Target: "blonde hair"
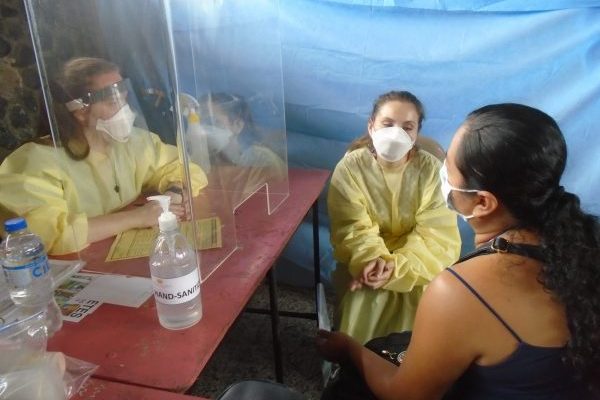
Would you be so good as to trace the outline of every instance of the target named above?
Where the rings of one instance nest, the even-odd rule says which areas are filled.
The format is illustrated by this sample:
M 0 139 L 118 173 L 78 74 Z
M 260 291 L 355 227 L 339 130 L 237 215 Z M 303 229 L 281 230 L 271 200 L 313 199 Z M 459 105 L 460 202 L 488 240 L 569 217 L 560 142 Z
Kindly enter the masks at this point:
M 111 72 L 119 72 L 119 68 L 116 64 L 100 58 L 86 57 L 72 58 L 64 64 L 60 76 L 54 81 L 50 83 L 50 91 L 54 101 L 54 115 L 59 126 L 59 138 L 68 155 L 75 160 L 85 159 L 89 153 L 89 144 L 84 134 L 84 128 L 81 124 L 67 108 L 65 104 L 69 101 L 83 97 L 89 92 L 93 77 L 98 75 Z

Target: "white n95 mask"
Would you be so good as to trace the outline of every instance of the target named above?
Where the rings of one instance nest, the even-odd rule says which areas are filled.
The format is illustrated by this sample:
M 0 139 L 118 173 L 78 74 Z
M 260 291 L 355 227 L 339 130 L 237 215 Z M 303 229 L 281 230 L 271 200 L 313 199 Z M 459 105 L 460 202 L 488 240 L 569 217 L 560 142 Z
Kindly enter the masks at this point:
M 213 152 L 221 152 L 229 143 L 233 136 L 233 134 L 231 131 L 212 125 L 201 125 L 201 129 L 206 135 L 209 149 Z
M 466 189 L 456 188 L 451 185 L 448 180 L 448 176 L 446 163 L 444 161 L 443 165 L 440 169 L 439 173 L 440 177 L 442 195 L 445 201 L 447 208 L 455 212 L 465 221 L 469 219 L 473 218 L 474 214 L 468 215 L 464 215 L 458 212 L 451 202 L 450 197 L 451 190 L 469 193 L 475 193 L 479 191 L 475 189 Z
M 202 128 L 206 135 L 208 146 L 212 154 L 213 153 L 220 153 L 225 156 L 226 159 L 235 164 L 238 164 L 241 156 L 239 145 L 234 134 L 230 130 L 211 125 L 201 125 Z
M 102 131 L 112 138 L 114 140 L 120 142 L 127 142 L 130 136 L 131 132 L 136 116 L 127 103 L 125 104 L 118 112 L 108 119 L 98 119 L 96 123 L 96 130 Z
M 414 145 L 413 141 L 406 131 L 399 127 L 393 126 L 376 130 L 371 135 L 376 154 L 386 161 L 391 162 L 399 161 L 411 150 Z

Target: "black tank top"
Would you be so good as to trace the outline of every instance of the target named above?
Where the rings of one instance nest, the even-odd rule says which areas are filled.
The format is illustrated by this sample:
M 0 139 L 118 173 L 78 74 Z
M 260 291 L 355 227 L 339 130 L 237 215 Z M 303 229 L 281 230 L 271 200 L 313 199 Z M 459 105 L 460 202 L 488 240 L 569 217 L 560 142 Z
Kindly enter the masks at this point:
M 516 350 L 500 363 L 490 366 L 483 366 L 472 364 L 444 398 L 444 400 L 460 399 L 465 400 L 477 399 L 494 400 L 568 400 L 573 399 L 582 400 L 588 398 L 584 392 L 582 384 L 575 382 L 574 371 L 561 361 L 566 351 L 566 347 L 542 347 L 531 345 L 525 342 L 521 338 L 512 328 L 476 290 L 461 276 L 450 267 L 447 271 L 451 273 L 485 306 L 516 340 L 518 344 Z M 541 253 L 536 246 L 511 244 L 502 238 L 496 238 L 488 245 L 463 258 L 459 262 L 480 255 L 494 253 L 499 251 L 522 255 L 527 257 L 543 260 Z

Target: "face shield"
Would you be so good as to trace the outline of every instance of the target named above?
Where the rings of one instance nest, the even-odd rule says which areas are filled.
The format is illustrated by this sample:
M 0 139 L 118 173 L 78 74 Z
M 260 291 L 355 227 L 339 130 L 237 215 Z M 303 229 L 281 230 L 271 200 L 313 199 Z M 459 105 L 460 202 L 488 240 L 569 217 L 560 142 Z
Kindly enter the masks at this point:
M 65 104 L 70 113 L 95 104 L 101 104 L 112 108 L 117 111 L 127 104 L 127 97 L 129 92 L 133 92 L 130 81 L 128 78 L 109 85 L 99 90 L 91 91 L 76 99 L 70 101 Z
M 205 124 L 209 124 L 218 127 L 218 128 L 231 130 L 235 135 L 235 130 L 233 126 L 234 122 L 242 119 L 241 100 L 236 96 L 232 94 L 218 93 L 219 94 L 208 95 L 201 103 L 199 109 L 201 119 Z

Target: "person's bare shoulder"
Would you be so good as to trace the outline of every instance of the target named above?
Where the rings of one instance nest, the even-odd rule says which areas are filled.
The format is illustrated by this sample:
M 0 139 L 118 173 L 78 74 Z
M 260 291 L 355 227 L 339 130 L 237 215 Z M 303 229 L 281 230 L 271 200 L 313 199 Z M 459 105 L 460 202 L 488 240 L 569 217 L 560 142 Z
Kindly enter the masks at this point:
M 436 324 L 442 324 L 446 327 L 448 335 L 454 333 L 459 337 L 464 334 L 467 334 L 477 327 L 477 305 L 472 294 L 459 279 L 448 270 L 443 270 L 427 287 L 419 305 L 420 311 L 432 314 L 427 320 L 437 321 Z M 477 260 L 472 259 L 450 267 L 455 271 L 462 275 L 462 271 L 474 269 Z

